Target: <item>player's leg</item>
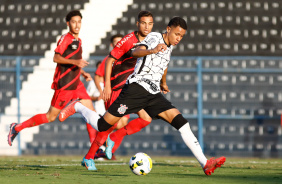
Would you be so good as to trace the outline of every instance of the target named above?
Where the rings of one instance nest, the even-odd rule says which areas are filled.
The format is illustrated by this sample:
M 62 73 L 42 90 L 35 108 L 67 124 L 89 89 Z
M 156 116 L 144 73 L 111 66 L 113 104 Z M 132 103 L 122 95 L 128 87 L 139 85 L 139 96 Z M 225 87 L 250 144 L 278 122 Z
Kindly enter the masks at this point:
M 180 132 L 182 138 L 185 143 L 190 149 L 201 165 L 206 175 L 211 175 L 217 167 L 220 167 L 225 161 L 225 157 L 221 157 L 217 159 L 213 159 L 207 160 L 196 137 L 194 135 L 192 131 L 188 122 L 176 108 L 174 108 L 165 111 L 159 114 L 159 116 L 168 122 L 175 128 Z
M 89 109 L 93 111 L 95 111 L 93 104 L 93 103 L 85 88 L 83 83 L 81 81 L 75 91 L 75 96 L 73 97 L 80 99 L 80 103 Z M 89 137 L 90 142 L 91 144 L 94 140 L 97 134 L 97 131 L 90 125 L 86 122 L 87 129 Z
M 90 143 L 92 143 L 96 137 L 97 133 L 97 129 L 96 131 L 90 124 L 86 123 L 88 133 L 89 137 Z M 83 105 L 91 110 L 95 111 L 95 109 L 94 109 L 92 101 L 88 99 L 81 99 L 80 101 Z
M 84 158 L 83 157 L 82 164 L 89 170 L 97 170 L 95 166 L 94 157 L 95 157 L 95 153 L 98 151 L 99 147 L 103 145 L 106 140 L 108 135 L 116 126 L 116 124 L 106 131 L 102 132 L 98 132 L 96 137 L 94 141 L 92 142 L 91 146 L 88 151 Z
M 51 105 L 47 113 L 42 114 L 38 114 L 23 122 L 18 124 L 14 123 L 11 124 L 9 133 L 8 138 L 8 143 L 11 147 L 13 141 L 20 131 L 26 128 L 28 128 L 41 125 L 42 124 L 52 122 L 55 120 L 58 115 L 60 111 L 60 109 L 58 109 L 52 106 Z
M 100 147 L 106 142 L 107 138 L 109 133 L 113 131 L 116 126 L 116 123 L 115 125 L 111 127 L 111 128 L 106 131 L 102 132 L 98 132 L 96 137 L 92 144 L 91 145 L 91 146 L 88 152 L 85 157 L 87 159 L 94 159 L 95 154 L 99 148 Z
M 96 130 L 101 131 L 105 131 L 112 127 L 122 116 L 140 111 L 146 105 L 148 101 L 146 97 L 148 92 L 142 87 L 137 84 L 133 83 L 125 86 L 119 96 L 110 107 L 103 117 L 99 117 L 98 113 L 92 111 L 81 104 L 77 102 L 70 105 L 61 111 L 59 119 L 62 117 L 68 117 L 76 112 L 80 113 L 85 118 L 86 122 L 90 123 Z M 70 111 L 72 113 L 66 113 Z
M 174 108 L 165 111 L 159 114 L 159 116 L 168 122 L 175 128 L 179 131 L 185 143 L 191 150 L 194 155 L 197 159 L 201 165 L 203 167 L 204 167 L 207 161 L 206 157 L 204 155 L 197 139 L 192 132 L 190 128 L 190 126 L 188 122 L 181 114 L 176 108 Z
M 59 116 L 59 120 L 62 121 L 63 121 L 75 113 L 79 113 L 83 116 L 84 120 L 92 126 L 95 130 L 100 131 L 105 131 L 112 127 L 121 117 L 118 117 L 113 115 L 108 112 L 106 112 L 104 116 L 100 118 L 99 114 L 96 112 L 89 109 L 83 105 L 78 101 L 74 101 L 74 102 L 70 104 L 60 112 Z
M 105 150 L 106 154 L 107 157 L 111 155 L 111 153 L 114 153 L 117 149 L 121 143 L 124 137 L 124 136 L 133 134 L 138 132 L 142 129 L 148 125 L 149 125 L 152 120 L 152 118 L 147 114 L 145 110 L 142 109 L 137 113 L 139 117 L 131 121 L 124 127 L 116 131 L 111 134 L 110 135 L 107 141 L 107 142 L 111 142 L 111 144 L 115 144 L 114 145 L 112 149 L 107 144 L 106 151 Z
M 110 139 L 110 135 L 111 135 L 110 133 L 107 137 L 107 142 L 105 152 L 106 156 L 108 159 L 112 159 L 113 154 L 112 149 L 115 147 L 116 150 L 121 143 L 124 137 L 123 136 L 119 137 L 115 137 L 115 141 L 113 141 Z M 122 129 L 128 124 L 128 120 L 130 116 L 129 115 L 125 115 L 127 116 L 124 116 L 116 123 L 117 125 L 116 129 L 118 129 L 117 131 L 121 130 Z

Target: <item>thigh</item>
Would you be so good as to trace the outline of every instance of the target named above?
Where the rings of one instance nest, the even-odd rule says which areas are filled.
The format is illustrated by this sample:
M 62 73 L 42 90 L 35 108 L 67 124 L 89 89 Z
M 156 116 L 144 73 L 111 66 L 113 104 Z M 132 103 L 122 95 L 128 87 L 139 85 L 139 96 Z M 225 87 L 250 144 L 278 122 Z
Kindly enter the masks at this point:
M 175 108 L 167 110 L 163 112 L 162 112 L 159 114 L 157 115 L 160 117 L 164 120 L 169 123 L 171 123 L 174 118 L 179 114 L 180 114 L 179 110 Z
M 130 119 L 126 116 L 124 116 L 118 121 L 116 129 L 121 129 L 122 128 L 128 124 L 128 119 Z
M 149 116 L 153 118 L 154 119 L 159 117 L 157 116 L 161 113 L 170 109 L 174 109 L 175 108 L 170 101 L 169 101 L 160 93 L 156 93 L 158 94 L 153 95 L 150 100 L 145 109 L 144 107 L 144 109 L 149 115 Z
M 73 99 L 75 98 L 74 90 L 55 90 L 51 103 L 51 107 L 52 106 L 56 108 L 61 110 L 62 109 Z
M 135 83 L 133 83 L 125 86 L 122 91 L 118 97 L 109 108 L 108 112 L 117 117 L 121 117 L 128 114 L 135 113 L 136 113 L 145 107 L 148 102 L 148 97 L 147 99 L 148 92 L 141 86 Z
M 151 122 L 152 120 L 152 119 L 144 109 L 141 110 L 137 113 L 140 118 L 146 121 Z
M 76 97 L 75 95 L 75 99 L 87 99 L 91 100 L 91 99 L 87 92 L 85 86 L 84 88 L 84 84 L 80 81 L 80 82 L 76 90 L 74 90 Z

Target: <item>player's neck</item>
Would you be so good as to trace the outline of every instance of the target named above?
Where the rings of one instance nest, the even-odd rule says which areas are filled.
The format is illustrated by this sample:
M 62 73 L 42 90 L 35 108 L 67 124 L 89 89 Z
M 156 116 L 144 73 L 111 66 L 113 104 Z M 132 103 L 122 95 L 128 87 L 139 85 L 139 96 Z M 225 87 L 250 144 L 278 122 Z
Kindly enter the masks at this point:
M 143 36 L 138 32 L 137 31 L 138 38 L 141 43 L 145 38 L 147 36 Z
M 79 34 L 76 34 L 70 31 L 68 32 L 76 39 L 80 38 L 79 37 Z
M 167 46 L 170 46 L 168 38 L 167 32 L 166 32 L 162 34 L 164 40 Z

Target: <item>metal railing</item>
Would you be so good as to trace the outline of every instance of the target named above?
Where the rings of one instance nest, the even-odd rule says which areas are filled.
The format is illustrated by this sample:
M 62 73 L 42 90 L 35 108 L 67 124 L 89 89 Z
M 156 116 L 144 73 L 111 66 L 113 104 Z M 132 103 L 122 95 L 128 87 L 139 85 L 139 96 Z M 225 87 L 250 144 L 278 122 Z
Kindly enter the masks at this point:
M 197 94 L 202 94 L 203 90 L 203 86 L 202 75 L 205 73 L 271 73 L 282 74 L 282 70 L 275 68 L 270 69 L 268 68 L 263 69 L 247 68 L 207 68 L 203 67 L 203 62 L 206 60 L 267 60 L 277 60 L 282 61 L 282 57 L 259 57 L 261 56 L 253 57 L 244 56 L 236 57 L 229 56 L 215 57 L 211 57 L 205 56 L 203 57 L 172 57 L 172 60 L 182 59 L 183 60 L 193 60 L 197 62 L 197 66 L 194 68 L 182 68 L 178 67 L 174 68 L 169 68 L 168 73 L 172 72 L 175 73 L 195 73 L 198 79 L 197 88 Z M 203 133 L 203 125 L 205 119 L 267 119 L 280 119 L 280 116 L 276 116 L 270 117 L 271 116 L 249 115 L 219 115 L 215 116 L 210 114 L 203 114 L 203 99 L 202 95 L 197 95 L 197 115 L 191 114 L 183 114 L 184 117 L 188 119 L 196 119 L 198 123 L 198 136 L 199 142 L 203 149 L 204 144 Z M 21 67 L 21 60 L 31 58 L 38 59 L 41 57 L 27 56 L 0 56 L 0 59 L 4 60 L 7 59 L 16 59 L 16 66 L 7 68 L 0 68 L 0 72 L 14 72 L 16 75 L 16 97 L 18 101 L 17 117 L 19 121 L 21 116 L 20 97 L 19 93 L 21 84 L 20 76 L 22 71 L 28 72 L 32 72 L 34 68 L 25 68 Z M 89 60 L 100 60 L 104 58 L 97 56 L 92 56 Z M 95 68 L 85 68 L 85 71 L 90 72 L 95 71 Z M 21 147 L 19 143 L 19 152 L 21 155 Z M 18 136 L 18 140 L 20 144 L 20 136 Z

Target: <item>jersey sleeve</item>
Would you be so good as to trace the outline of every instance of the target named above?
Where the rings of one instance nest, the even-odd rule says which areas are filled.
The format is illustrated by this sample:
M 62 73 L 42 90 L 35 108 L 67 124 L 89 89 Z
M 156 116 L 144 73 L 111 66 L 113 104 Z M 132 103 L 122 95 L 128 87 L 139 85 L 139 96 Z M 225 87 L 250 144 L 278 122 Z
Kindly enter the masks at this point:
M 67 39 L 67 36 L 65 35 L 63 35 L 60 39 L 57 44 L 57 48 L 55 49 L 55 53 L 58 54 L 63 55 L 63 54 L 67 48 L 70 43 L 69 40 L 71 39 Z
M 143 41 L 138 44 L 140 46 L 146 46 L 147 50 L 153 49 L 160 43 L 160 39 L 157 35 L 151 34 L 149 34 Z
M 126 36 L 118 42 L 114 48 L 110 53 L 110 56 L 117 60 L 131 49 L 133 44 L 132 41 L 132 39 L 128 39 L 128 37 Z
M 95 74 L 99 76 L 104 77 L 105 75 L 105 62 L 108 57 L 106 57 L 101 63 L 97 69 L 96 70 Z

